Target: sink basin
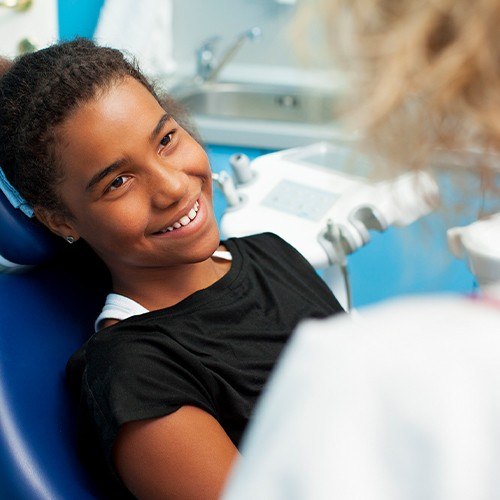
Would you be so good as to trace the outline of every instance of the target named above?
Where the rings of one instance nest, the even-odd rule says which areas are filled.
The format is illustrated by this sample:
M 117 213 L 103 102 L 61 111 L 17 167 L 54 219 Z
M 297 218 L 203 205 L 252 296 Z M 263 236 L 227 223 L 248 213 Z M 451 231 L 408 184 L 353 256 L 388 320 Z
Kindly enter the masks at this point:
M 213 144 L 258 147 L 270 149 L 280 149 L 310 144 L 315 141 L 345 139 L 335 119 L 335 112 L 339 98 L 338 94 L 325 90 L 269 84 L 215 82 L 198 85 L 179 85 L 170 90 L 170 94 L 187 109 L 193 118 L 205 142 Z
M 224 83 L 217 83 L 194 87 L 184 92 L 180 91 L 177 98 L 188 110 L 193 115 L 199 115 L 224 118 L 290 122 L 306 124 L 325 124 L 331 122 L 336 102 L 336 98 L 332 93 L 308 92 L 291 87 L 263 85 Z

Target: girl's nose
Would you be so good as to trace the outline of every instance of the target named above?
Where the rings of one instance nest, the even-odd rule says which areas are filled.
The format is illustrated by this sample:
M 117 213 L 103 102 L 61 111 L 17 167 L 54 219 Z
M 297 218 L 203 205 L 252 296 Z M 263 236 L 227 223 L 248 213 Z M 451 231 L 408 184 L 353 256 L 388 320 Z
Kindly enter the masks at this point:
M 182 171 L 164 164 L 155 168 L 154 173 L 149 180 L 149 187 L 151 195 L 151 203 L 156 208 L 163 209 L 183 199 L 188 191 L 189 187 L 189 179 L 187 174 Z

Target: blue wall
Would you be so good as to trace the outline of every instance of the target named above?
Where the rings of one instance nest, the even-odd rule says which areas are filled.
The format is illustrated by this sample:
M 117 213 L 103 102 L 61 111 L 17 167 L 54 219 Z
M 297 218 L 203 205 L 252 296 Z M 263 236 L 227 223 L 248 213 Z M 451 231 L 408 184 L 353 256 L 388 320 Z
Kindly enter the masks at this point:
M 104 0 L 58 0 L 59 37 L 64 40 L 68 40 L 77 36 L 81 36 L 91 38 L 94 32 L 97 22 L 100 10 Z

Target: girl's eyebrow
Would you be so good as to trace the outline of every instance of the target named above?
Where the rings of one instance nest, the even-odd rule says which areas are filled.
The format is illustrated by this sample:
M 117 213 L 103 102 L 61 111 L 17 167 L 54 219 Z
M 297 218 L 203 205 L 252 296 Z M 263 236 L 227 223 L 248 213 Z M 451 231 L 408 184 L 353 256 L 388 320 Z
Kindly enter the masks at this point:
M 150 136 L 150 142 L 153 142 L 164 126 L 166 122 L 170 120 L 171 116 L 167 113 L 165 113 L 160 119 L 152 132 Z
M 86 193 L 92 191 L 95 186 L 102 180 L 116 170 L 124 163 L 125 159 L 121 159 L 114 162 L 110 165 L 96 173 L 90 180 L 87 185 L 85 189 Z

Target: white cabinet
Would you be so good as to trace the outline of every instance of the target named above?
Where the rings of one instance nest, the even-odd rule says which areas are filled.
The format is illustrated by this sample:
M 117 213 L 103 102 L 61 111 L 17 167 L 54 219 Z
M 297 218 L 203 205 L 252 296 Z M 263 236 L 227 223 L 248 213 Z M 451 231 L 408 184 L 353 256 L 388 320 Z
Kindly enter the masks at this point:
M 57 10 L 57 4 L 56 0 L 31 0 L 31 4 L 28 8 L 24 10 L 9 8 L 8 6 L 24 0 L 0 0 L 0 54 L 6 56 L 13 57 L 20 53 L 20 43 L 25 42 L 27 40 L 34 44 L 36 48 L 40 48 L 57 41 L 58 35 Z

